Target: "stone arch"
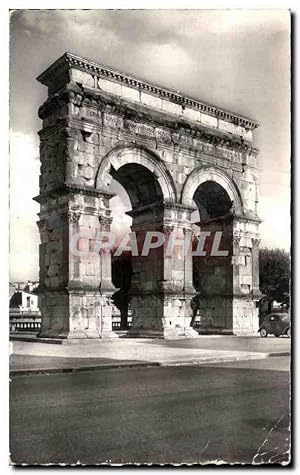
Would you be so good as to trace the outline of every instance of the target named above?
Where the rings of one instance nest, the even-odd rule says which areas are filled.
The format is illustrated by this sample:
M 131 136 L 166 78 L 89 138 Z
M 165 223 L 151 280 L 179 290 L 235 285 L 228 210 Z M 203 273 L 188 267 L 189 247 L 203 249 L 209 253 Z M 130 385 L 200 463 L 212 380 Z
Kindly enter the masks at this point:
M 130 164 L 136 164 L 144 167 L 152 173 L 160 186 L 162 193 L 164 202 L 169 203 L 175 203 L 177 198 L 176 195 L 176 189 L 172 178 L 164 163 L 162 161 L 155 153 L 141 146 L 133 145 L 128 145 L 126 146 L 119 146 L 113 149 L 102 159 L 97 172 L 95 180 L 95 188 L 104 190 L 108 187 L 111 181 L 112 177 L 110 173 L 110 168 L 113 167 L 115 171 L 118 171 L 122 166 Z
M 233 179 L 226 174 L 226 173 L 215 167 L 210 167 L 206 168 L 200 167 L 192 171 L 190 175 L 187 178 L 184 184 L 181 195 L 181 203 L 186 206 L 193 206 L 193 198 L 196 191 L 200 185 L 208 181 L 214 182 L 220 185 L 227 193 L 230 199 L 233 203 L 234 207 L 236 211 L 243 209 L 243 203 L 241 195 L 239 190 Z

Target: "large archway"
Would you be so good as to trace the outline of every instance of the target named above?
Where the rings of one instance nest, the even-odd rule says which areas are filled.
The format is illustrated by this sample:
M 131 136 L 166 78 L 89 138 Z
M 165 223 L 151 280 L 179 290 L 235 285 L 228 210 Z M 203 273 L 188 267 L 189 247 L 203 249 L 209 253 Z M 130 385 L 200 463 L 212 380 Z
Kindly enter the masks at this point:
M 178 224 L 173 211 L 178 208 L 176 188 L 172 177 L 163 161 L 152 151 L 148 150 L 144 147 L 126 145 L 117 147 L 109 152 L 101 161 L 96 176 L 95 187 L 103 191 L 110 192 L 110 186 L 112 179 L 118 182 L 126 191 L 130 199 L 131 210 L 126 213 L 132 217 L 131 229 L 137 244 L 138 254 L 131 257 L 132 275 L 129 294 L 132 319 L 130 330 L 131 335 L 143 336 L 174 337 L 187 334 L 197 336 L 190 327 L 191 311 L 190 300 L 193 293 L 189 268 L 185 264 L 184 256 L 178 257 L 175 252 L 169 257 L 165 256 L 169 233 L 177 229 Z M 147 233 L 150 240 L 156 242 L 156 233 L 164 236 L 166 243 L 161 243 L 158 247 L 151 248 L 146 254 L 142 253 Z M 183 214 L 184 219 L 180 225 L 181 233 L 185 226 L 190 226 L 189 216 L 183 211 L 175 211 Z M 184 296 L 180 295 L 184 291 Z
M 172 203 L 176 203 L 176 188 L 173 180 L 165 164 L 158 155 L 142 146 L 138 146 L 134 144 L 123 146 L 118 146 L 113 149 L 102 159 L 96 174 L 95 184 L 95 188 L 103 190 L 109 186 L 112 177 L 121 182 L 125 182 L 128 189 L 132 189 L 132 195 L 133 205 L 135 200 L 134 193 L 135 186 L 130 186 L 130 179 L 132 183 L 138 176 L 133 173 L 133 163 L 136 167 L 134 170 L 143 172 L 143 179 L 141 176 L 140 180 L 146 182 L 154 178 L 152 192 L 155 193 L 154 188 L 164 202 Z M 151 193 L 150 187 L 147 193 Z
M 113 150 L 100 164 L 96 184 L 100 183 L 110 191 L 112 179 L 121 185 L 128 195 L 132 209 L 126 213 L 132 218 L 131 235 L 137 245 L 138 255 L 134 251 L 133 244 L 125 232 L 118 237 L 118 245 L 123 245 L 126 252 L 122 251 L 120 247 L 112 257 L 115 263 L 115 256 L 120 260 L 124 259 L 124 264 L 128 265 L 129 257 L 132 270 L 130 284 L 126 282 L 122 283 L 123 287 L 128 289 L 132 321 L 129 334 L 148 334 L 161 336 L 163 332 L 163 297 L 160 293 L 160 284 L 164 279 L 164 246 L 149 250 L 148 255 L 141 255 L 147 232 L 163 232 L 164 200 L 171 201 L 175 199 L 173 192 L 173 186 L 169 177 L 157 157 L 143 149 L 132 147 Z M 158 173 L 157 169 L 161 169 L 161 174 Z

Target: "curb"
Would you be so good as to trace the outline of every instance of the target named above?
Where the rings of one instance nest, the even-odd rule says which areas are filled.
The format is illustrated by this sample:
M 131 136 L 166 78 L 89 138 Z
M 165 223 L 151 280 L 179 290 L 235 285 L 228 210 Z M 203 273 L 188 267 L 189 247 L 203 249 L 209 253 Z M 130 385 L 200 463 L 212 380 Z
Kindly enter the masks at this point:
M 36 369 L 12 370 L 10 372 L 10 377 L 14 377 L 32 375 L 44 375 L 51 374 L 72 373 L 76 373 L 88 371 L 94 371 L 110 369 L 130 368 L 139 367 L 137 368 L 156 367 L 187 366 L 199 366 L 212 363 L 223 363 L 237 361 L 246 361 L 269 358 L 272 357 L 279 357 L 290 356 L 290 352 L 280 352 L 274 353 L 262 353 L 247 355 L 210 358 L 204 358 L 196 360 L 161 362 L 154 362 L 134 363 L 136 362 L 121 364 L 123 363 L 118 363 L 103 365 L 97 365 L 77 367 L 62 368 Z
M 102 365 L 98 365 L 77 367 L 61 368 L 30 369 L 18 370 L 11 370 L 9 373 L 10 377 L 20 376 L 35 375 L 59 374 L 62 373 L 75 373 L 87 371 L 96 371 L 101 370 L 122 368 L 145 367 L 157 367 L 162 365 L 158 362 L 134 363 L 135 362 L 123 364 L 121 363 Z
M 277 357 L 290 356 L 291 353 L 289 352 L 272 352 L 267 354 L 269 358 L 270 357 Z
M 9 341 L 15 341 L 28 342 L 33 343 L 31 342 L 38 343 L 52 344 L 56 344 L 60 345 L 63 344 L 63 339 L 54 339 L 56 338 L 51 339 L 43 338 L 39 338 L 32 336 L 26 336 L 10 335 L 9 339 L 11 340 Z
M 214 358 L 214 357 L 202 359 L 195 360 L 177 361 L 166 362 L 160 363 L 160 366 L 193 366 L 209 364 L 214 363 L 223 363 L 237 361 L 235 362 L 242 361 L 247 361 L 264 359 L 272 357 L 279 357 L 290 356 L 290 352 L 281 352 L 275 353 L 259 353 L 255 354 L 255 353 L 249 355 L 231 356 L 218 357 Z

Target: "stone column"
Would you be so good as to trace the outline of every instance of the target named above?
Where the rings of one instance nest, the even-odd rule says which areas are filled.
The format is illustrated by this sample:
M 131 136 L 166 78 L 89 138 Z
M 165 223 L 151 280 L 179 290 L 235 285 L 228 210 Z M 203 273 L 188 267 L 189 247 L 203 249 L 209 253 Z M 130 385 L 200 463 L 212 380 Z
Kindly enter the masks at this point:
M 160 204 L 156 206 L 152 206 L 147 209 L 135 210 L 130 213 L 133 217 L 132 231 L 136 232 L 140 253 L 147 231 L 158 231 L 165 235 L 165 244 L 151 251 L 148 256 L 140 256 L 132 259 L 133 274 L 131 291 L 132 325 L 129 333 L 134 336 L 168 338 L 175 338 L 179 336 L 194 337 L 199 335 L 190 326 L 192 314 L 191 300 L 195 292 L 192 285 L 191 247 L 185 257 L 183 246 L 180 252 L 177 247 L 169 256 L 167 252 L 169 239 L 181 237 L 181 241 L 183 245 L 185 234 L 189 236 L 191 232 L 190 211 L 184 209 L 179 205 Z
M 192 255 L 192 228 L 191 217 L 192 209 L 176 204 L 167 204 L 164 210 L 164 224 L 163 228 L 165 236 L 164 257 L 164 278 L 161 284 L 163 299 L 163 330 L 165 338 L 175 338 L 179 336 L 192 337 L 198 337 L 198 333 L 190 326 L 192 317 L 192 313 L 191 300 L 196 293 L 193 284 Z M 178 244 L 173 246 L 171 241 Z
M 112 331 L 112 306 L 111 297 L 115 290 L 111 281 L 111 257 L 109 252 L 99 251 L 96 240 L 101 230 L 109 231 L 111 220 L 108 205 L 109 195 L 96 191 L 67 186 L 56 194 L 52 192 L 51 197 L 46 198 L 40 197 L 41 207 L 40 220 L 39 224 L 41 237 L 40 256 L 40 286 L 42 321 L 42 327 L 40 336 L 66 339 L 70 341 L 76 341 L 84 339 L 94 339 L 116 336 Z
M 129 292 L 132 312 L 132 325 L 129 331 L 129 335 L 144 337 L 163 337 L 162 306 L 162 295 L 159 287 L 159 283 L 163 278 L 163 246 L 153 249 L 143 256 L 141 255 L 147 232 L 162 232 L 162 210 L 160 204 L 152 204 L 154 205 L 137 208 L 128 213 L 133 218 L 131 229 L 136 237 L 139 256 L 132 256 L 132 277 L 131 288 Z
M 233 218 L 231 214 L 228 214 L 197 223 L 200 228 L 200 233 L 208 233 L 205 242 L 204 255 L 194 257 L 194 264 L 199 274 L 199 311 L 201 318 L 201 332 L 206 333 L 221 333 L 228 334 L 232 333 L 232 306 L 234 279 L 233 277 L 235 262 L 235 251 L 232 239 Z M 214 239 L 220 239 L 218 246 Z
M 259 299 L 261 297 L 261 293 L 259 287 L 259 248 L 260 242 L 261 240 L 257 238 L 252 238 L 252 279 L 253 295 L 255 296 L 256 294 Z
M 256 334 L 258 329 L 258 313 L 257 302 L 260 298 L 259 281 L 259 265 L 258 261 L 259 257 L 258 248 L 259 240 L 257 237 L 259 220 L 249 217 L 237 216 L 234 222 L 233 247 L 233 334 Z

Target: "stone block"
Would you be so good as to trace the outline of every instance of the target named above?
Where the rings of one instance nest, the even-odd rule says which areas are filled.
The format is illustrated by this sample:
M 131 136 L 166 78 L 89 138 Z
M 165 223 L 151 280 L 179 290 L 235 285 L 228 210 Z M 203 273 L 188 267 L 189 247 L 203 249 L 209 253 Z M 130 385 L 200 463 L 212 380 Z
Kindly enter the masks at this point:
M 92 153 L 94 152 L 94 146 L 93 144 L 82 141 L 79 141 L 78 144 L 77 150 L 81 152 Z
M 54 265 L 50 265 L 47 273 L 48 277 L 50 277 L 57 276 L 59 272 L 59 265 L 57 264 L 52 264 Z
M 234 133 L 234 127 L 235 127 L 233 123 L 225 121 L 221 119 L 219 119 L 218 122 L 218 127 L 219 129 L 230 133 Z
M 241 284 L 243 285 L 247 285 L 251 287 L 252 285 L 252 276 L 250 275 L 242 275 L 241 278 Z
M 50 256 L 49 254 L 45 254 L 44 257 L 44 264 L 45 266 L 49 266 L 50 262 Z
M 252 130 L 243 129 L 242 135 L 244 139 L 251 141 L 253 140 L 253 135 Z
M 176 115 L 182 115 L 182 106 L 178 104 L 176 104 L 172 102 L 163 100 L 162 103 L 162 109 L 166 112 Z
M 217 127 L 218 125 L 218 119 L 215 117 L 202 113 L 201 112 L 200 122 L 204 124 L 213 127 Z
M 95 133 L 91 133 L 90 135 L 86 135 L 85 139 L 87 143 L 90 143 L 95 145 L 99 145 L 100 141 L 99 135 Z
M 176 182 L 179 184 L 183 184 L 185 181 L 187 177 L 187 175 L 183 173 L 178 173 L 177 171 L 176 176 Z
M 120 117 L 113 115 L 105 113 L 104 116 L 104 125 L 108 127 L 114 128 L 118 128 L 122 127 L 123 123 L 123 119 Z M 110 146 L 113 146 L 113 137 L 110 136 Z
M 91 168 L 95 168 L 96 164 L 97 166 L 98 161 L 95 155 L 96 154 L 91 153 L 87 153 L 86 156 L 87 162 L 88 164 Z
M 77 164 L 81 165 L 84 165 L 86 162 L 86 157 L 85 152 L 79 151 L 75 154 L 74 159 L 74 160 Z
M 128 99 L 133 101 L 140 102 L 140 93 L 138 90 L 122 85 L 121 88 L 121 97 Z
M 245 129 L 244 128 L 240 126 L 234 125 L 234 134 L 240 136 L 244 137 L 243 136 L 245 132 Z
M 170 163 L 172 163 L 174 159 L 174 154 L 170 152 L 166 151 L 162 151 L 162 158 L 165 162 Z
M 95 267 L 94 262 L 90 261 L 89 261 L 86 266 L 86 275 L 89 276 L 94 276 L 95 274 Z
M 157 109 L 162 109 L 162 100 L 159 98 L 155 96 L 141 92 L 141 103 Z
M 94 176 L 94 171 L 92 167 L 88 165 L 89 166 L 78 165 L 78 175 L 79 177 L 83 177 L 87 179 L 88 180 L 92 179 Z
M 85 72 L 75 69 L 72 68 L 71 71 L 71 75 L 73 82 L 76 82 L 90 87 L 94 87 L 94 80 L 93 76 Z
M 177 270 L 173 270 L 172 275 L 172 276 L 175 281 L 179 281 L 183 282 L 184 278 L 184 271 Z M 176 302 L 179 304 L 178 302 L 180 301 Z
M 183 108 L 183 117 L 184 117 L 190 120 L 200 122 L 201 118 L 201 116 L 200 111 L 197 111 L 193 109 L 187 108 Z
M 155 131 L 155 133 L 157 141 L 162 143 L 169 144 L 171 143 L 171 133 L 166 129 L 156 128 Z
M 133 131 L 137 134 L 142 136 L 147 137 L 153 138 L 155 136 L 154 129 L 155 131 L 154 127 L 149 126 L 144 124 L 136 124 L 134 127 Z
M 81 214 L 80 219 L 80 226 L 83 227 L 89 228 L 90 226 L 90 216 L 86 214 Z
M 181 165 L 187 167 L 190 165 L 190 160 L 189 156 L 188 156 L 183 152 L 179 152 L 178 157 L 178 165 Z
M 98 79 L 97 83 L 99 88 L 106 92 L 120 96 L 121 96 L 122 92 L 122 86 L 119 84 L 112 81 L 108 81 L 108 80 L 102 78 L 98 78 Z

